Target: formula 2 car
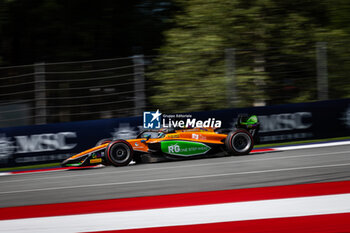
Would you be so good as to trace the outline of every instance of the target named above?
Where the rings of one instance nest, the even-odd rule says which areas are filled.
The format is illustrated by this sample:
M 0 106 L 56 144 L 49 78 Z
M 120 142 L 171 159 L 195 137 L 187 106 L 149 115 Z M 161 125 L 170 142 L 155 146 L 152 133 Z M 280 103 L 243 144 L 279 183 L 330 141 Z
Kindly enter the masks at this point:
M 107 139 L 103 139 L 94 147 L 64 160 L 61 165 L 65 167 L 82 167 L 100 164 L 118 166 L 126 166 L 132 161 L 141 162 L 143 156 L 159 158 L 161 157 L 167 160 L 172 160 L 188 158 L 205 157 L 223 152 L 230 155 L 244 155 L 249 154 L 253 147 L 258 135 L 259 126 L 258 118 L 254 115 L 249 117 L 244 115 L 240 115 L 236 124 L 236 129 L 227 134 L 211 128 L 176 129 L 148 130 L 144 131 L 139 134 L 136 139 L 131 139 L 125 140 L 121 139 L 117 140 Z

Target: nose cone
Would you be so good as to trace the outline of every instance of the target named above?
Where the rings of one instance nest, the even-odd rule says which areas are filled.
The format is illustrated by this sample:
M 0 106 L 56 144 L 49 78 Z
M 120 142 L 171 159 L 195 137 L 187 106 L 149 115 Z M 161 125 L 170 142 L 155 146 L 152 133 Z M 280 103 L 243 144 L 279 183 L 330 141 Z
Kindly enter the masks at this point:
M 63 162 L 62 161 L 60 165 L 62 166 L 60 167 L 67 167 L 68 161 L 70 160 L 67 159 L 65 160 Z

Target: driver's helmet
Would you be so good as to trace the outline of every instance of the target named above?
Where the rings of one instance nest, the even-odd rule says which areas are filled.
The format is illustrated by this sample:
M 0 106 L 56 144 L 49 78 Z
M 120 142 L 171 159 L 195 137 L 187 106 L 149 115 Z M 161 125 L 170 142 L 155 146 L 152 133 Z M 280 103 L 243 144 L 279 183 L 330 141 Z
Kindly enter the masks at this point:
M 161 138 L 165 136 L 165 135 L 168 131 L 168 129 L 166 128 L 161 128 L 160 130 L 159 128 L 158 136 L 156 137 Z
M 248 128 L 252 128 L 258 125 L 259 123 L 259 121 L 256 115 L 240 114 L 238 117 L 238 123 L 239 125 L 243 125 L 247 127 Z
M 256 115 L 254 115 L 250 116 L 246 121 L 246 124 L 253 125 L 258 123 L 258 119 Z

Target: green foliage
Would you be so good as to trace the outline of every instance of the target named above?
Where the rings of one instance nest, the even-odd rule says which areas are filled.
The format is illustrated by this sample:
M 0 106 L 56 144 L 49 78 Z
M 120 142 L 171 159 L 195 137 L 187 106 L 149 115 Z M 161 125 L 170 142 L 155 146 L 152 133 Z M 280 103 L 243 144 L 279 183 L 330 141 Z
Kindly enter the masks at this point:
M 320 41 L 324 41 L 328 42 L 327 46 L 328 54 L 328 71 L 330 95 L 331 98 L 350 98 L 350 80 L 349 76 L 350 70 L 350 61 L 349 57 L 350 49 L 350 2 L 345 0 L 338 0 L 335 2 L 327 2 L 327 5 L 330 18 L 329 24 L 327 28 L 319 31 L 317 35 Z
M 238 89 L 239 103 L 235 106 L 249 106 L 262 102 L 273 104 L 316 100 L 317 96 L 316 83 L 316 65 L 315 44 L 319 41 L 333 41 L 346 38 L 349 34 L 350 4 L 345 0 L 339 0 L 342 4 L 342 9 L 337 8 L 335 4 L 322 0 L 293 1 L 263 0 L 177 0 L 182 9 L 174 19 L 176 27 L 170 29 L 165 32 L 165 43 L 160 50 L 161 56 L 156 59 L 151 78 L 157 82 L 156 91 L 152 98 L 152 103 L 168 111 L 190 111 L 228 107 L 227 84 L 224 49 L 229 48 L 236 48 L 236 82 Z M 329 62 L 336 63 L 340 66 L 337 73 L 331 74 L 331 87 L 340 82 L 334 75 L 339 72 L 339 77 L 346 77 L 345 73 L 338 71 L 345 69 L 340 61 L 348 54 L 340 51 L 342 47 L 338 47 L 334 53 L 344 57 Z M 342 89 L 337 87 L 340 92 L 335 97 L 343 97 L 349 88 Z M 340 28 L 340 32 L 331 28 Z M 239 48 L 246 49 L 240 52 Z

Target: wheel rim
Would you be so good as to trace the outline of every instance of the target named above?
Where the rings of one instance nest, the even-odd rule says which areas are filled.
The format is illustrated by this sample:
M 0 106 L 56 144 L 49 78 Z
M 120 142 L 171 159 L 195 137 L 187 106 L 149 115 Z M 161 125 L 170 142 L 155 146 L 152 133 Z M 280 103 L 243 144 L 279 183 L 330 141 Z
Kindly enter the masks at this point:
M 245 152 L 251 147 L 251 138 L 245 133 L 238 133 L 234 135 L 232 139 L 232 146 L 234 150 L 240 153 Z
M 130 149 L 127 144 L 122 143 L 118 143 L 112 146 L 114 147 L 111 148 L 110 155 L 111 159 L 117 163 L 123 163 L 127 161 L 130 156 Z

